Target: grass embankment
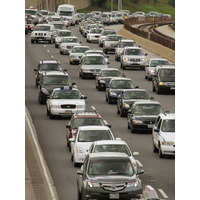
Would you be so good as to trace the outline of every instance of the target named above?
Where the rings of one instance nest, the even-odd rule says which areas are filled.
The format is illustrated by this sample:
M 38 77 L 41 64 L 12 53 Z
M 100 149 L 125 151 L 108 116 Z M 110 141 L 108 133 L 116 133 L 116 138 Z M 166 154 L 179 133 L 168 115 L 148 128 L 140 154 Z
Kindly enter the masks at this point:
M 157 3 L 154 3 L 154 0 L 149 0 L 148 4 L 146 0 L 139 0 L 139 2 L 137 5 L 129 1 L 131 0 L 122 0 L 123 4 L 122 9 L 125 10 L 129 10 L 131 14 L 137 11 L 142 11 L 146 13 L 147 13 L 150 11 L 156 11 L 160 13 L 167 14 L 171 14 L 169 15 L 175 16 L 175 8 L 168 4 L 168 0 L 157 0 Z M 110 0 L 107 0 L 106 4 L 102 7 L 99 7 L 92 5 L 84 9 L 78 10 L 78 12 L 88 13 L 92 11 L 111 11 L 111 4 Z M 118 10 L 118 0 L 113 0 L 113 10 Z

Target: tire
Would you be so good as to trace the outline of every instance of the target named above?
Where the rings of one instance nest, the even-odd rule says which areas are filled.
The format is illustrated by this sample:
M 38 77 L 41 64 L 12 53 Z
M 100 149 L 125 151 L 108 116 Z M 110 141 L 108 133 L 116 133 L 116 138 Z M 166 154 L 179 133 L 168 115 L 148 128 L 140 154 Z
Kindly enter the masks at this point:
M 73 158 L 73 165 L 74 167 L 78 167 L 78 163 L 75 162 L 75 158 Z
M 42 104 L 44 103 L 41 98 L 41 95 L 39 93 L 38 97 L 38 101 L 41 105 Z
M 161 92 L 158 86 L 157 85 L 156 92 L 157 94 L 161 94 Z
M 73 163 L 73 155 L 71 155 L 71 160 Z
M 155 145 L 154 143 L 154 139 L 152 142 L 153 147 L 153 151 L 154 153 L 158 152 L 158 150 Z
M 52 42 L 52 40 L 49 40 L 49 44 L 53 43 Z
M 125 113 L 124 115 L 121 109 L 120 111 L 120 117 L 125 117 Z
M 47 107 L 47 113 L 46 111 L 47 115 L 48 117 L 49 115 L 49 111 Z
M 130 129 L 131 128 L 129 124 L 128 124 L 127 128 Z
M 120 112 L 118 108 L 118 105 L 117 107 L 117 114 L 120 114 Z
M 108 104 L 111 104 L 111 101 L 109 97 L 108 98 Z
M 34 40 L 31 40 L 32 45 L 34 42 Z
M 60 51 L 60 54 L 63 55 L 63 53 L 64 52 Z
M 131 127 L 131 133 L 135 133 L 136 132 L 134 127 L 132 125 Z
M 149 76 L 145 75 L 145 79 L 148 79 L 148 77 Z
M 49 117 L 50 119 L 54 119 L 55 118 L 54 115 L 51 114 L 51 111 L 49 111 Z
M 82 194 L 79 192 L 78 187 L 77 185 L 77 194 L 78 200 L 82 200 Z
M 55 44 L 55 48 L 58 48 L 58 46 L 59 45 Z
M 122 69 L 125 70 L 126 70 L 126 68 L 123 64 L 122 66 Z
M 155 92 L 156 90 L 154 84 L 152 82 L 152 91 Z

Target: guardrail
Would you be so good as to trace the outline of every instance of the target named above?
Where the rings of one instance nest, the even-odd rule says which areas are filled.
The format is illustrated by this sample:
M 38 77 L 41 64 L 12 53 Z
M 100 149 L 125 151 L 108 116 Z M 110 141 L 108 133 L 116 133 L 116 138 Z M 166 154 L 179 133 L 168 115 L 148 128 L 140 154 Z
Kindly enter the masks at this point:
M 170 19 L 165 17 L 132 17 L 134 18 L 129 18 L 125 20 L 124 27 L 127 30 L 139 36 L 152 41 L 160 44 L 173 50 L 175 50 L 175 39 L 165 35 L 157 31 L 154 27 L 160 24 L 161 25 L 168 23 L 174 23 L 174 18 Z M 146 25 L 152 24 L 153 28 L 153 31 L 147 32 L 139 29 L 139 28 L 131 26 L 137 24 L 148 24 Z

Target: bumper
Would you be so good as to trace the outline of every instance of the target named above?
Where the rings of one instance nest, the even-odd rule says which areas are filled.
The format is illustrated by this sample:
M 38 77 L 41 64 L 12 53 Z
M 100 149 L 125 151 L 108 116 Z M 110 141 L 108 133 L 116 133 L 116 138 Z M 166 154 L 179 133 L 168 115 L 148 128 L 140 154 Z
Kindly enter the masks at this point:
M 175 147 L 171 146 L 163 145 L 161 147 L 162 154 L 167 155 L 175 155 Z
M 77 153 L 75 157 L 74 155 L 74 161 L 77 163 L 83 163 L 87 154 L 81 153 L 78 154 Z
M 126 188 L 123 190 L 115 192 L 107 191 L 101 188 L 96 188 L 98 189 L 88 189 L 86 194 L 83 196 L 87 197 L 88 200 L 104 200 L 113 199 L 110 196 L 110 194 L 119 194 L 119 198 L 117 199 L 124 200 L 130 200 L 136 198 L 138 198 L 139 199 L 142 193 L 142 189 L 132 188 Z M 132 190 L 136 189 L 135 190 L 135 191 Z
M 51 37 L 44 37 L 40 36 L 42 37 L 31 37 L 31 40 L 38 41 L 47 41 L 51 40 Z
M 62 116 L 71 117 L 72 115 L 78 111 L 85 111 L 85 107 L 84 109 L 69 109 L 55 108 L 51 108 L 51 114 L 53 115 Z
M 117 96 L 108 96 L 110 102 L 115 103 L 117 103 Z
M 81 59 L 79 58 L 70 58 L 70 62 L 72 63 L 76 63 L 79 64 Z
M 134 129 L 136 130 L 147 131 L 151 131 L 154 125 L 155 124 L 133 124 Z
M 173 86 L 172 84 L 171 86 L 165 85 L 161 85 L 163 86 L 158 86 L 159 90 L 162 91 L 175 91 L 175 85 Z
M 132 67 L 137 68 L 137 67 L 141 68 L 145 68 L 146 64 L 145 62 L 138 62 L 124 61 L 123 64 L 125 67 Z

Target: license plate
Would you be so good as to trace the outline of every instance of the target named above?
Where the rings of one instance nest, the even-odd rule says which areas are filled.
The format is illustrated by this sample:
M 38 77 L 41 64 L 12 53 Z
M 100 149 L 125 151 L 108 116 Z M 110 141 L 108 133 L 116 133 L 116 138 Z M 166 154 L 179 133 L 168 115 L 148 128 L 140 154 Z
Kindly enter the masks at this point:
M 118 193 L 114 194 L 115 193 L 110 193 L 109 195 L 109 199 L 119 199 L 119 194 Z
M 169 89 L 174 90 L 175 90 L 175 87 L 172 87 Z
M 154 126 L 155 125 L 152 124 L 148 125 L 148 128 L 153 128 Z
M 70 110 L 66 110 L 65 113 L 67 114 L 71 114 L 73 112 Z

